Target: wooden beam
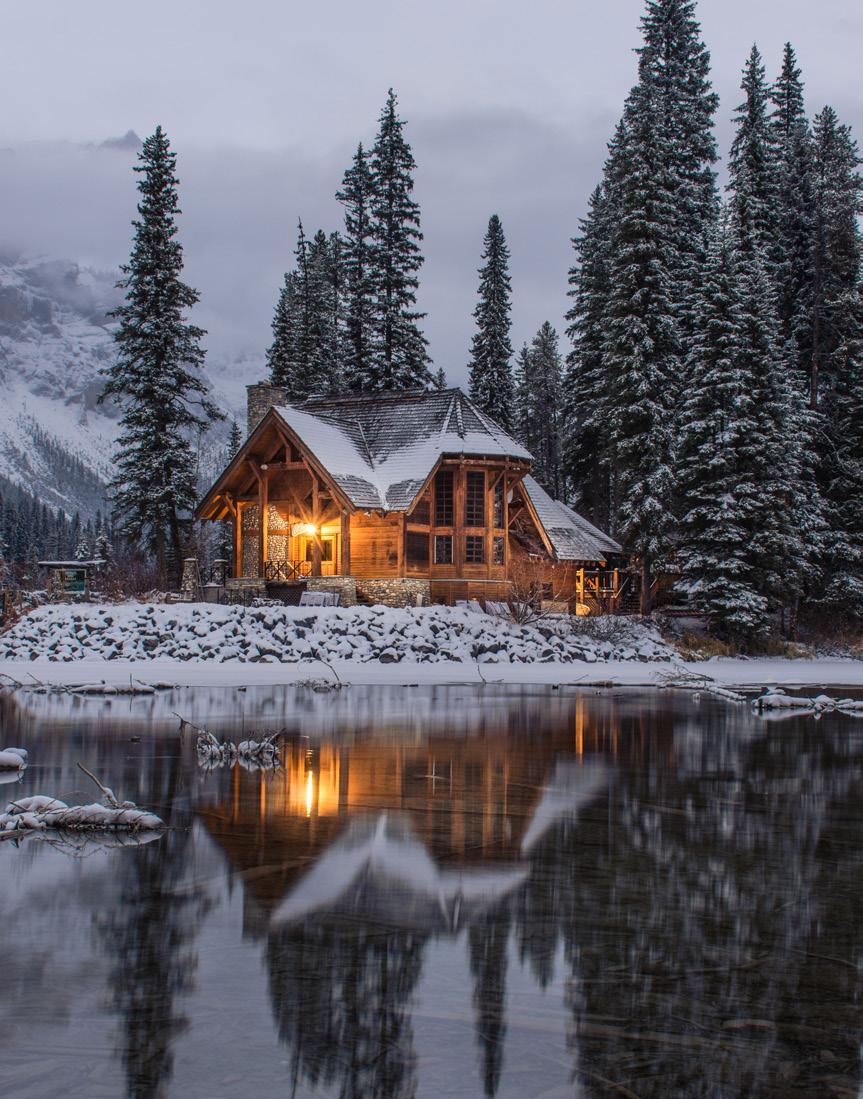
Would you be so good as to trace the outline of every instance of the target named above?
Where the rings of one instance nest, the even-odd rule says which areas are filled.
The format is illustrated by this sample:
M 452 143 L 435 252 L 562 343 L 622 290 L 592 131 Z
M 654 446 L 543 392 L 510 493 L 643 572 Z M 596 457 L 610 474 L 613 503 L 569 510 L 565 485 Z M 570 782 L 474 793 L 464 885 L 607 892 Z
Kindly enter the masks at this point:
M 341 575 L 346 576 L 350 575 L 351 564 L 350 559 L 350 514 L 346 509 L 341 512 L 340 569 Z
M 242 515 L 243 509 L 242 504 L 238 502 L 236 510 L 236 516 L 234 522 L 234 534 L 235 564 L 234 571 L 237 578 L 243 577 L 243 547 L 242 524 Z
M 457 575 L 460 579 L 464 575 L 465 558 L 465 495 L 466 475 L 465 464 L 462 460 L 454 471 L 454 483 L 453 503 L 454 507 L 453 520 L 453 562 Z
M 322 541 L 320 533 L 320 524 L 319 485 L 317 477 L 312 473 L 312 522 L 314 526 L 314 538 L 312 550 L 312 576 L 319 577 L 322 573 Z
M 268 559 L 268 529 L 269 489 L 269 470 L 262 472 L 259 482 L 259 576 L 265 579 L 266 571 L 266 563 Z

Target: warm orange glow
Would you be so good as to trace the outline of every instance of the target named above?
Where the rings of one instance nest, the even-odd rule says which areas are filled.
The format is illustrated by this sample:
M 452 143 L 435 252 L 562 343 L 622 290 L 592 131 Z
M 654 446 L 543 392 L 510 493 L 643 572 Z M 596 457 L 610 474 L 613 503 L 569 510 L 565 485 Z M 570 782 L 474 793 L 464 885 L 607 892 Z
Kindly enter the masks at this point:
M 315 537 L 318 533 L 318 529 L 313 523 L 294 523 L 291 528 L 291 533 L 294 537 L 298 536 Z
M 306 780 L 306 816 L 311 818 L 314 796 L 314 784 L 313 773 L 309 770 Z

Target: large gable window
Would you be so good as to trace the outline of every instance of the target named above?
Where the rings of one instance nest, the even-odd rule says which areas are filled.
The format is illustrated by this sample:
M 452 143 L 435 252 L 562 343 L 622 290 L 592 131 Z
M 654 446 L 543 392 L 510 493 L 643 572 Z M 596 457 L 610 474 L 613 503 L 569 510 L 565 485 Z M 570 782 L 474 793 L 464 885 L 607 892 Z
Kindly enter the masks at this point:
M 470 527 L 483 527 L 485 523 L 485 474 L 481 471 L 468 470 L 466 481 L 465 508 L 465 526 Z
M 435 476 L 435 526 L 452 526 L 454 517 L 453 494 L 453 472 L 449 470 L 441 470 Z

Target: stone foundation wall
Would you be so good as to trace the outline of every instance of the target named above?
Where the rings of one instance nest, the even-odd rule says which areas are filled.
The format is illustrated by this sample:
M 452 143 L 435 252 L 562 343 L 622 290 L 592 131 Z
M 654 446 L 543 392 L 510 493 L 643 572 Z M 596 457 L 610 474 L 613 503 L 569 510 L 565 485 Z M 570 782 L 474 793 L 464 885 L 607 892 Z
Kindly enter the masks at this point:
M 363 579 L 356 582 L 357 594 L 371 603 L 394 607 L 416 606 L 420 601 L 426 605 L 430 603 L 430 585 L 428 580 L 408 578 L 393 578 L 389 579 Z
M 339 593 L 341 597 L 340 606 L 355 606 L 357 602 L 357 581 L 351 576 L 331 576 L 329 577 L 304 577 L 307 592 L 316 592 Z

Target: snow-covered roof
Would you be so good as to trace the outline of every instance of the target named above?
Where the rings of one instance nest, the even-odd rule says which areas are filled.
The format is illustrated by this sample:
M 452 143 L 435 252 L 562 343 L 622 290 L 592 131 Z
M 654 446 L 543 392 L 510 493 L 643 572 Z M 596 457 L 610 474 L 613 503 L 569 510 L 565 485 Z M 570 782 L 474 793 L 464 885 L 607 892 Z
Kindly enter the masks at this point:
M 590 523 L 567 505 L 553 499 L 532 476 L 528 475 L 523 479 L 523 485 L 536 513 L 546 532 L 558 559 L 564 560 L 603 561 L 611 554 L 622 554 L 621 545 Z
M 277 406 L 274 412 L 290 427 L 357 508 L 406 511 L 442 456 L 464 456 L 532 460 L 529 452 L 476 407 L 458 388 L 366 397 L 318 398 L 300 404 Z

